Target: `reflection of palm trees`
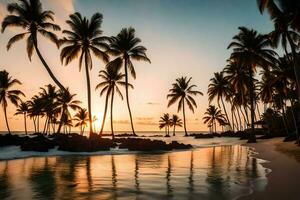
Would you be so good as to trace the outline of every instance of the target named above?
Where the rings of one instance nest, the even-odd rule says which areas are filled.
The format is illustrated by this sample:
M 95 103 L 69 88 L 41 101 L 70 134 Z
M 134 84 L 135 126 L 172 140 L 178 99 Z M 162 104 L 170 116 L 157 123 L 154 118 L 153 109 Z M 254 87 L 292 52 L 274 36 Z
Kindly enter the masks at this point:
M 139 193 L 140 191 L 139 175 L 139 165 L 138 160 L 136 155 L 135 157 L 135 176 L 134 174 L 135 178 L 135 184 L 136 192 Z
M 88 185 L 88 189 L 89 193 L 92 192 L 93 180 L 92 181 L 91 170 L 91 158 L 89 155 L 86 159 L 86 173 Z
M 30 177 L 30 179 L 33 191 L 33 195 L 34 199 L 55 199 L 57 187 L 56 186 L 55 173 L 51 169 L 51 168 L 48 163 L 48 157 L 45 157 L 44 166 L 42 169 L 34 169 L 33 167 Z
M 170 155 L 168 155 L 168 164 L 166 174 L 166 180 L 167 194 L 168 196 L 172 196 L 173 189 L 170 183 L 171 178 L 172 168 L 170 157 Z
M 117 175 L 115 163 L 114 156 L 113 154 L 111 157 L 112 174 L 112 191 L 113 199 L 117 199 Z
M 8 161 L 5 162 L 5 167 L 2 173 L 0 173 L 0 189 L 1 187 L 0 194 L 0 199 L 5 199 L 10 196 L 12 196 L 8 193 L 10 193 L 10 188 L 9 190 L 10 185 L 9 185 L 8 168 Z
M 190 165 L 190 169 L 189 182 L 189 191 L 192 192 L 194 191 L 194 168 L 193 170 L 194 166 L 194 160 L 193 151 L 191 151 Z

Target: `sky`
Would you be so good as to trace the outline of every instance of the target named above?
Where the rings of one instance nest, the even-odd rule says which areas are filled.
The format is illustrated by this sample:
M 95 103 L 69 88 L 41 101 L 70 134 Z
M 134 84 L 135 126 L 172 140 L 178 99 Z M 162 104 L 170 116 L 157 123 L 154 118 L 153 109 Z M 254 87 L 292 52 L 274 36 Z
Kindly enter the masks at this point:
M 70 14 L 78 12 L 89 18 L 98 11 L 103 14 L 102 30 L 104 35 L 109 36 L 117 35 L 121 28 L 132 27 L 136 29 L 136 35 L 143 40 L 141 44 L 147 48 L 147 54 L 152 63 L 134 62 L 137 77 L 135 81 L 131 76 L 130 81 L 134 86 L 134 90 L 130 90 L 130 99 L 136 130 L 141 131 L 159 131 L 158 125 L 159 117 L 164 113 L 176 114 L 177 110 L 177 104 L 168 108 L 166 96 L 176 78 L 183 76 L 192 77 L 192 83 L 198 85 L 197 89 L 205 94 L 195 98 L 198 106 L 194 113 L 187 111 L 187 128 L 191 131 L 200 131 L 207 130 L 207 126 L 203 124 L 202 117 L 209 104 L 206 95 L 209 80 L 214 73 L 222 70 L 231 51 L 226 49 L 234 35 L 238 33 L 238 26 L 244 26 L 255 29 L 262 33 L 269 33 L 273 27 L 267 14 L 261 15 L 257 8 L 256 0 L 129 0 L 41 0 L 44 10 L 51 10 L 55 12 L 55 22 L 65 29 L 69 28 L 65 22 Z M 49 83 L 54 84 L 39 60 L 34 53 L 31 63 L 26 54 L 25 40 L 16 43 L 10 50 L 6 52 L 6 45 L 9 38 L 23 31 L 19 29 L 9 28 L 4 34 L 0 34 L 0 70 L 6 69 L 12 76 L 20 80 L 23 84 L 19 87 L 26 95 L 25 101 L 29 99 L 40 90 L 39 88 Z M 84 70 L 79 71 L 77 59 L 66 66 L 62 65 L 59 58 L 60 51 L 54 44 L 39 36 L 39 46 L 44 57 L 59 80 L 73 92 L 77 94 L 76 99 L 82 101 L 82 107 L 87 107 L 86 80 Z M 100 127 L 103 114 L 105 97 L 100 98 L 99 91 L 95 91 L 95 87 L 100 80 L 98 76 L 99 71 L 105 68 L 104 63 L 95 58 L 91 72 L 92 98 L 92 114 L 97 116 L 96 128 Z M 125 131 L 130 130 L 129 117 L 125 101 L 116 96 L 114 107 L 114 130 Z M 22 116 L 14 116 L 16 108 L 11 103 L 8 107 L 9 122 L 12 130 L 24 130 Z M 16 0 L 0 0 L 0 22 L 7 13 L 6 8 L 7 4 Z M 6 130 L 3 112 L 0 112 L 0 130 Z M 110 130 L 110 122 L 108 118 L 105 124 L 105 130 Z M 29 130 L 33 128 L 33 123 L 28 121 Z M 178 113 L 181 118 L 183 113 Z M 216 101 L 211 103 L 217 105 Z

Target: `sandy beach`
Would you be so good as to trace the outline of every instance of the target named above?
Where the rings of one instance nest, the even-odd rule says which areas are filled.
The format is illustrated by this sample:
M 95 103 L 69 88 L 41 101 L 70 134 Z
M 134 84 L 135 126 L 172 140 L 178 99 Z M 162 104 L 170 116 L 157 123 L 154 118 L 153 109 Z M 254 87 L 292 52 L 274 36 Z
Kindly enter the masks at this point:
M 269 161 L 269 162 L 263 164 L 263 166 L 272 170 L 272 172 L 267 175 L 268 179 L 268 183 L 264 191 L 256 191 L 250 196 L 239 198 L 245 200 L 264 199 L 281 200 L 285 199 L 294 200 L 299 199 L 300 172 L 300 147 L 295 146 L 294 142 L 283 143 L 283 138 L 274 138 L 276 139 L 265 140 L 261 140 L 254 144 L 247 144 L 247 146 L 255 148 L 255 151 L 259 153 L 258 156 L 260 158 Z

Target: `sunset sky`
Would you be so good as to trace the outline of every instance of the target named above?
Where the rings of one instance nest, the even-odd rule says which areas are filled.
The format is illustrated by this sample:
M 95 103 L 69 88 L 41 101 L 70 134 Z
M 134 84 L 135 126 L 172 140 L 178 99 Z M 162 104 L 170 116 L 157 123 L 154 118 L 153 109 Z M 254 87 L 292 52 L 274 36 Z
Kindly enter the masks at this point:
M 177 106 L 167 108 L 166 96 L 174 80 L 181 76 L 193 77 L 192 81 L 204 95 L 196 97 L 198 106 L 194 114 L 187 110 L 187 126 L 189 131 L 208 130 L 201 120 L 208 105 L 207 95 L 206 95 L 208 83 L 214 72 L 220 71 L 226 64 L 226 60 L 232 51 L 226 49 L 234 34 L 238 32 L 237 27 L 244 26 L 255 29 L 262 33 L 269 33 L 272 29 L 272 23 L 267 15 L 260 15 L 255 0 L 138 0 L 42 0 L 44 10 L 51 10 L 55 12 L 55 21 L 63 28 L 67 28 L 65 21 L 71 13 L 78 11 L 83 15 L 89 17 L 96 12 L 102 13 L 104 17 L 102 27 L 105 36 L 116 35 L 122 28 L 131 26 L 135 28 L 137 36 L 142 39 L 142 44 L 148 49 L 147 54 L 152 63 L 134 62 L 137 75 L 136 81 L 130 78 L 130 82 L 134 85 L 135 89 L 130 91 L 130 100 L 136 128 L 139 131 L 159 130 L 157 125 L 160 116 L 167 112 L 171 114 L 176 113 Z M 34 53 L 32 63 L 28 59 L 24 40 L 17 43 L 7 52 L 6 45 L 9 38 L 22 30 L 10 28 L 0 36 L 0 70 L 6 69 L 15 78 L 19 79 L 23 84 L 20 88 L 26 95 L 27 100 L 38 92 L 40 87 L 52 82 L 44 68 Z M 82 106 L 87 108 L 86 97 L 86 81 L 84 71 L 79 72 L 77 59 L 67 66 L 62 66 L 59 57 L 60 52 L 54 44 L 40 37 L 39 45 L 43 55 L 57 77 L 65 86 L 70 87 L 71 91 L 78 94 L 77 99 L 83 102 Z M 99 91 L 93 90 L 99 81 L 98 74 L 99 70 L 104 69 L 104 63 L 94 59 L 94 64 L 91 74 L 93 115 L 96 115 L 99 119 L 96 126 L 100 126 L 104 108 L 104 97 L 99 98 Z M 129 117 L 125 101 L 116 96 L 114 109 L 115 129 L 124 131 L 130 130 Z M 9 103 L 8 111 L 11 130 L 23 130 L 23 118 L 19 116 L 13 116 L 16 108 Z M 0 21 L 7 14 L 6 5 L 13 0 L 0 0 Z M 0 112 L 0 130 L 6 130 L 3 112 Z M 110 130 L 108 118 L 105 130 Z M 32 122 L 27 125 L 32 129 Z

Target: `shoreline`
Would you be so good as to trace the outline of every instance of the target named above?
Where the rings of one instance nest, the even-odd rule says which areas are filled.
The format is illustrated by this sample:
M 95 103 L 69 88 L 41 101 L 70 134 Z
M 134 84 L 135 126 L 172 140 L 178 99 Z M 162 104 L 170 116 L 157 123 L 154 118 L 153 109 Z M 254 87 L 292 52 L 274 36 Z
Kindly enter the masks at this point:
M 254 148 L 254 151 L 258 153 L 255 157 L 261 159 L 268 161 L 262 163 L 263 166 L 271 171 L 266 175 L 268 181 L 266 186 L 264 190 L 260 191 L 256 190 L 249 195 L 238 198 L 240 200 L 267 199 L 278 200 L 287 199 L 291 200 L 295 200 L 299 199 L 300 172 L 300 147 L 298 147 L 292 142 L 283 142 L 283 138 L 275 138 L 271 139 L 259 140 L 258 143 L 250 144 L 243 144 L 250 148 Z

